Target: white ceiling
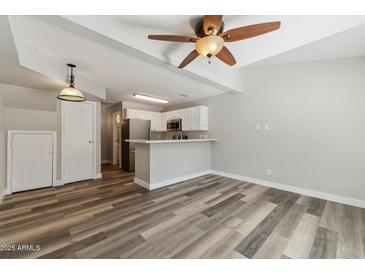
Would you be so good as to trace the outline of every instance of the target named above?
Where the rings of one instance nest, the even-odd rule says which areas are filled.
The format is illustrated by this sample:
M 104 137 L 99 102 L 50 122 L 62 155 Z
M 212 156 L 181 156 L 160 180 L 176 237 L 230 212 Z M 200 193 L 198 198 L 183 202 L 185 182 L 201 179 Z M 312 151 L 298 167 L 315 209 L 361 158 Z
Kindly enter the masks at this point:
M 47 90 L 53 90 L 62 88 L 63 86 L 62 82 L 56 81 L 34 71 L 23 67 L 19 65 L 18 61 L 17 52 L 14 43 L 7 16 L 0 16 L 0 60 L 1 58 L 0 67 L 0 82 L 3 83 L 10 84 L 27 87 L 36 88 Z
M 185 43 L 173 43 L 147 40 L 147 34 L 170 34 L 193 35 L 193 26 L 202 17 L 198 16 L 10 16 L 11 35 L 7 16 L 0 16 L 0 55 L 4 61 L 0 65 L 0 81 L 56 91 L 66 84 L 66 62 L 72 62 L 78 65 L 76 72 L 76 83 L 80 89 L 99 98 L 104 98 L 110 101 L 119 101 L 123 98 L 130 98 L 132 93 L 139 92 L 169 99 L 172 104 L 212 96 L 226 92 L 242 92 L 241 69 L 249 65 L 262 65 L 291 62 L 302 62 L 323 59 L 364 56 L 365 16 L 224 16 L 225 30 L 251 24 L 279 20 L 283 23 L 280 30 L 258 37 L 226 45 L 236 57 L 237 65 L 231 68 L 215 58 L 210 66 L 205 58 L 200 57 L 184 69 L 179 71 L 176 67 L 193 48 L 195 44 Z M 185 93 L 188 97 L 180 97 Z
M 311 43 L 277 55 L 252 64 L 249 66 L 257 66 L 290 63 L 305 62 L 317 60 L 326 60 L 352 57 L 365 56 L 365 24 L 359 26 L 346 31 L 341 32 L 332 36 Z

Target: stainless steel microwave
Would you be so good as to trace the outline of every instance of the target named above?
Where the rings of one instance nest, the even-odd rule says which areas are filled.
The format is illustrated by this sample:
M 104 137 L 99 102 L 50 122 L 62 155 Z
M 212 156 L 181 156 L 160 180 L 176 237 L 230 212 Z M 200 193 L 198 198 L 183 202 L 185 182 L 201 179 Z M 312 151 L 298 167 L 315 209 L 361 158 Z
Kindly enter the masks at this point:
M 170 119 L 172 120 L 167 120 L 167 130 L 170 131 L 181 131 L 182 123 L 181 119 Z

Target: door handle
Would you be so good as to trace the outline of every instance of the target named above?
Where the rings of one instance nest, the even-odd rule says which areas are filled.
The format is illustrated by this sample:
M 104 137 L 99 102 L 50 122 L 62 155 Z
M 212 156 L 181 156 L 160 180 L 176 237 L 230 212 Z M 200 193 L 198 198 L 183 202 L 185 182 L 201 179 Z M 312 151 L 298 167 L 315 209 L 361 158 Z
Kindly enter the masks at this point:
M 91 139 L 89 142 L 90 144 L 94 142 L 92 141 Z

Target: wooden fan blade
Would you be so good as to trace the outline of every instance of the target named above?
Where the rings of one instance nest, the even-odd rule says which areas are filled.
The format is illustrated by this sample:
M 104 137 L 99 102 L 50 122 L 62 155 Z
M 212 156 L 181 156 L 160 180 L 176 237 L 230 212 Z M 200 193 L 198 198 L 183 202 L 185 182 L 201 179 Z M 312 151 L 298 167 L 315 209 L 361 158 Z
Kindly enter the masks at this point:
M 180 42 L 195 42 L 196 40 L 196 38 L 194 37 L 185 36 L 175 35 L 148 35 L 148 39 L 157 40 L 165 41 Z
M 221 15 L 207 15 L 205 16 L 204 17 L 204 26 L 203 24 L 204 29 L 204 33 L 207 35 L 216 34 L 220 29 L 222 24 L 222 20 L 223 16 Z
M 230 51 L 225 47 L 221 48 L 223 49 L 215 56 L 225 63 L 231 66 L 235 65 L 236 63 L 236 61 L 234 57 Z
M 199 56 L 199 53 L 194 49 L 181 63 L 178 67 L 179 69 L 180 67 L 180 69 L 184 67 L 194 60 L 195 58 Z
M 238 28 L 230 30 L 227 31 L 222 33 L 221 36 L 226 42 L 233 42 L 246 39 L 264 34 L 279 29 L 281 24 L 280 22 L 269 22 L 267 23 L 257 24 Z

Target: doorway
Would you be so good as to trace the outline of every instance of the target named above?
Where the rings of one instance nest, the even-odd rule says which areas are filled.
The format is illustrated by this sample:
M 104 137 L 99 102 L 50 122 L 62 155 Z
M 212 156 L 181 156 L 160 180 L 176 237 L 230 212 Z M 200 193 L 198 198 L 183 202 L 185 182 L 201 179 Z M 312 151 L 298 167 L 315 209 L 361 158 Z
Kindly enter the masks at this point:
M 113 131 L 113 140 L 112 144 L 113 144 L 112 150 L 113 152 L 113 156 L 112 165 L 116 165 L 120 167 L 121 169 L 121 111 L 116 111 L 118 112 L 114 112 L 112 117 L 113 121 L 113 127 L 112 125 Z
M 87 101 L 82 103 L 62 101 L 61 104 L 61 112 L 62 144 L 62 171 L 63 183 L 68 183 L 96 178 L 96 148 L 95 144 L 96 136 L 96 103 Z

